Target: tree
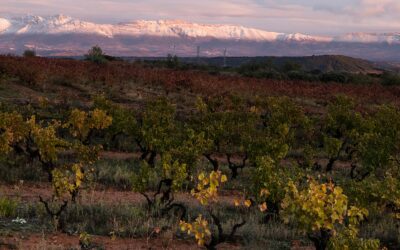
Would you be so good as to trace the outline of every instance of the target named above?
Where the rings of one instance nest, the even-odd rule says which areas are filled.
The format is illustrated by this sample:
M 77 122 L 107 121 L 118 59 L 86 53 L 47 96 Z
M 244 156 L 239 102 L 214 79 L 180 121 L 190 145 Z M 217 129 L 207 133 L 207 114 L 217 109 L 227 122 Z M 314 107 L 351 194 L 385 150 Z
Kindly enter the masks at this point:
M 167 57 L 167 67 L 172 68 L 177 68 L 179 65 L 179 60 L 177 56 L 175 54 L 174 56 L 170 54 L 168 54 Z
M 298 135 L 299 131 L 305 130 L 308 124 L 307 118 L 301 108 L 288 98 L 284 97 L 272 97 L 264 99 L 258 100 L 254 108 L 254 112 L 258 113 L 260 117 L 259 125 L 257 124 L 258 129 L 253 137 L 252 142 L 250 145 L 250 160 L 256 162 L 259 157 L 263 157 L 265 156 L 271 158 L 275 164 L 279 164 L 281 160 L 285 158 L 289 151 L 293 147 Z
M 381 176 L 389 170 L 399 168 L 400 164 L 400 112 L 398 108 L 388 105 L 382 105 L 377 108 L 376 112 L 366 118 L 364 123 L 367 128 L 359 137 L 359 142 L 356 149 L 353 152 L 353 158 L 351 176 L 354 179 L 364 178 L 369 174 L 374 173 Z
M 69 120 L 64 124 L 56 119 L 48 123 L 42 121 L 38 121 L 35 116 L 25 120 L 19 113 L 0 113 L 0 153 L 7 156 L 12 153 L 25 156 L 32 161 L 38 161 L 41 165 L 42 169 L 47 173 L 49 181 L 53 187 L 53 197 L 49 200 L 45 200 L 40 196 L 40 202 L 44 205 L 47 212 L 51 217 L 54 223 L 56 229 L 64 227 L 59 220 L 61 215 L 68 205 L 69 199 L 74 203 L 82 184 L 85 180 L 86 169 L 97 160 L 98 146 L 91 146 L 88 142 L 88 138 L 93 129 L 102 129 L 106 128 L 110 125 L 112 120 L 102 110 L 95 110 L 88 113 L 78 110 L 73 110 Z M 69 128 L 71 133 L 67 138 L 61 137 L 59 131 L 63 128 Z M 61 156 L 69 156 L 68 160 L 60 160 Z M 58 208 L 53 211 L 54 203 L 58 203 Z
M 285 72 L 297 71 L 301 70 L 302 67 L 303 66 L 295 62 L 291 61 L 288 61 L 283 65 L 282 70 Z
M 162 157 L 162 163 L 155 167 L 150 167 L 146 161 L 142 161 L 139 171 L 133 175 L 132 180 L 133 186 L 133 190 L 143 195 L 146 199 L 149 212 L 155 212 L 159 215 L 164 215 L 174 208 L 181 210 L 181 219 L 186 215 L 186 207 L 179 203 L 175 203 L 174 192 L 180 190 L 188 177 L 188 172 L 187 165 L 172 159 L 169 154 L 164 154 Z M 152 182 L 157 182 L 155 194 L 151 195 L 147 194 L 146 192 L 150 187 Z
M 238 169 L 242 169 L 246 166 L 249 156 L 250 145 L 254 139 L 257 123 L 258 116 L 248 108 L 242 100 L 233 98 L 229 99 L 224 102 L 232 102 L 229 110 L 221 110 L 219 102 L 225 100 L 210 100 L 207 105 L 202 99 L 197 99 L 197 111 L 198 113 L 192 122 L 195 126 L 197 133 L 204 134 L 205 138 L 211 142 L 210 147 L 206 148 L 203 154 L 213 166 L 215 172 L 219 167 L 219 162 L 214 155 L 223 155 L 225 156 L 232 174 L 232 178 L 238 177 Z
M 175 106 L 171 104 L 164 98 L 162 98 L 149 102 L 142 115 L 138 120 L 138 125 L 135 134 L 135 140 L 141 152 L 140 160 L 146 160 L 150 166 L 154 167 L 157 154 L 162 154 L 169 151 L 174 142 L 174 138 L 176 134 L 175 110 Z
M 36 160 L 41 163 L 42 169 L 48 174 L 48 178 L 51 183 L 53 177 L 52 172 L 56 167 L 59 154 L 69 149 L 71 146 L 69 142 L 57 136 L 57 130 L 60 126 L 60 123 L 56 121 L 46 126 L 38 123 L 34 115 L 30 119 L 26 120 L 19 113 L 13 112 L 15 113 L 1 113 L 1 122 L 0 126 L 2 146 L 0 146 L 2 153 L 7 155 L 13 152 L 25 156 L 33 161 Z
M 23 54 L 24 57 L 36 57 L 36 52 L 33 50 L 25 50 Z
M 378 176 L 373 173 L 364 179 L 362 180 L 356 181 L 352 179 L 341 179 L 336 181 L 347 188 L 344 189 L 345 194 L 348 196 L 350 201 L 358 206 L 367 208 L 375 213 L 388 213 L 400 220 L 400 180 L 396 171 L 388 171 L 382 176 Z
M 98 64 L 103 64 L 107 62 L 106 55 L 104 54 L 102 49 L 97 45 L 91 48 L 85 56 L 85 60 Z
M 175 134 L 174 139 L 173 145 L 168 149 L 167 153 L 171 155 L 172 158 L 178 161 L 187 165 L 189 173 L 192 173 L 200 158 L 203 154 L 205 152 L 209 149 L 211 145 L 211 141 L 207 138 L 203 132 L 198 133 L 188 125 L 184 124 L 177 129 L 177 134 Z
M 83 164 L 74 164 L 70 165 L 64 165 L 63 167 L 57 168 L 52 171 L 52 175 L 53 177 L 52 182 L 53 194 L 50 200 L 45 200 L 39 195 L 39 201 L 43 204 L 48 215 L 51 217 L 55 230 L 64 229 L 64 222 L 60 220 L 62 214 L 66 209 L 70 199 L 74 202 L 77 194 L 83 183 L 85 178 Z
M 296 182 L 304 177 L 305 173 L 299 168 L 290 168 L 277 163 L 269 157 L 265 156 L 266 157 L 259 157 L 255 162 L 255 167 L 251 171 L 251 175 L 252 179 L 248 195 L 259 204 L 266 202 L 268 209 L 268 213 L 266 219 L 268 220 L 272 217 L 278 215 L 280 210 L 280 205 L 286 194 L 285 189 L 289 181 L 294 181 Z
M 332 183 L 327 183 L 319 184 L 314 180 L 310 179 L 306 188 L 299 191 L 294 183 L 290 181 L 286 190 L 286 194 L 281 205 L 282 206 L 281 215 L 285 223 L 296 223 L 300 229 L 306 232 L 309 238 L 314 244 L 317 250 L 322 250 L 327 249 L 328 245 L 333 238 L 338 239 L 337 231 L 341 235 L 347 235 L 352 243 L 357 239 L 357 226 L 368 214 L 367 209 L 360 209 L 354 206 L 349 206 L 347 196 L 343 194 L 343 190 Z M 378 249 L 379 245 L 379 241 L 373 240 L 368 240 L 364 243 L 370 247 L 367 249 Z M 335 249 L 349 249 L 349 245 L 347 248 L 340 248 L 339 245 L 344 246 L 336 241 L 331 242 Z
M 92 106 L 96 109 L 104 110 L 108 115 L 112 117 L 112 124 L 104 131 L 106 144 L 108 148 L 115 147 L 115 143 L 119 147 L 118 139 L 121 138 L 133 145 L 136 143 L 132 142 L 138 137 L 139 130 L 137 118 L 139 116 L 135 110 L 123 107 L 112 102 L 106 99 L 102 94 L 93 98 L 94 105 Z
M 213 209 L 211 205 L 218 200 L 218 190 L 221 186 L 221 185 L 227 181 L 227 177 L 219 171 L 212 171 L 209 175 L 203 172 L 198 175 L 198 182 L 196 188 L 191 190 L 191 194 L 199 201 L 201 205 L 205 206 L 212 220 L 212 224 L 209 224 L 201 213 L 193 223 L 190 223 L 180 220 L 180 230 L 189 234 L 190 235 L 193 233 L 199 246 L 204 246 L 208 249 L 216 250 L 216 246 L 222 243 L 233 239 L 238 229 L 244 225 L 245 225 L 246 221 L 242 219 L 242 221 L 233 225 L 229 234 L 225 233 L 220 219 Z M 217 229 L 215 233 L 209 225 L 215 225 Z M 248 207 L 252 204 L 247 201 Z
M 68 128 L 72 136 L 76 138 L 85 145 L 90 145 L 91 139 L 96 131 L 105 129 L 111 126 L 113 119 L 104 111 L 96 108 L 92 111 L 87 112 L 76 109 L 74 109 L 71 111 L 67 121 L 63 126 L 64 128 Z
M 381 81 L 382 85 L 389 86 L 399 86 L 400 84 L 400 75 L 399 73 L 395 73 L 385 72 L 381 75 Z
M 318 130 L 319 136 L 322 140 L 323 149 L 328 158 L 328 162 L 326 166 L 326 171 L 330 172 L 334 169 L 334 164 L 339 160 L 342 155 L 347 155 L 347 157 L 351 159 L 357 150 L 360 135 L 365 129 L 366 124 L 362 115 L 355 110 L 355 104 L 353 100 L 344 96 L 338 96 L 333 102 L 328 103 L 328 112 L 324 118 L 320 130 Z M 318 166 L 318 163 L 314 164 Z

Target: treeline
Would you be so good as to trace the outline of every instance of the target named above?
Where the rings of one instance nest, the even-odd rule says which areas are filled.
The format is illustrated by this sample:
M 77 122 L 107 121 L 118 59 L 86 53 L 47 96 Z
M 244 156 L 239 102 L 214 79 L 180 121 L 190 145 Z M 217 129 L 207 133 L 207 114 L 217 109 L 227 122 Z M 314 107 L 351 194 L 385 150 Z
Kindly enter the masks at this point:
M 241 76 L 264 79 L 281 80 L 294 80 L 310 82 L 336 83 L 353 84 L 381 84 L 385 86 L 400 86 L 400 74 L 393 71 L 383 70 L 376 70 L 376 73 L 366 73 L 362 68 L 360 73 L 354 73 L 346 71 L 346 69 L 340 70 L 323 71 L 317 68 L 312 70 L 303 69 L 302 65 L 296 62 L 299 58 L 293 61 L 287 60 L 280 63 L 273 63 L 272 59 L 265 61 L 261 61 L 255 60 L 243 63 L 236 67 L 228 67 L 218 66 L 205 62 L 199 58 L 196 63 L 193 58 L 189 61 L 181 60 L 177 55 L 168 54 L 165 60 L 159 58 L 155 60 L 147 59 L 136 59 L 135 62 L 141 64 L 154 68 L 159 67 L 180 70 L 198 70 L 205 71 L 211 74 L 216 75 L 226 73 L 235 73 Z M 84 56 L 84 60 L 100 65 L 115 61 L 123 62 L 124 58 L 115 57 L 105 54 L 99 46 L 94 46 Z M 315 67 L 322 66 L 317 64 L 331 63 L 328 55 L 324 57 L 317 57 L 321 60 L 316 60 Z M 358 59 L 348 58 L 339 55 L 338 58 L 345 61 L 350 68 L 351 63 L 356 63 Z M 24 57 L 35 57 L 37 52 L 30 50 L 26 50 L 23 54 Z M 365 64 L 365 61 L 359 60 L 361 63 Z M 339 64 L 342 62 L 338 61 L 333 63 Z M 347 67 L 345 64 L 339 67 Z M 359 65 L 351 65 L 356 68 Z
M 181 230 L 195 236 L 198 244 L 214 250 L 218 244 L 233 240 L 239 229 L 246 224 L 250 213 L 265 213 L 265 223 L 275 218 L 305 233 L 318 249 L 378 249 L 382 245 L 378 240 L 361 238 L 359 228 L 370 213 L 382 213 L 396 220 L 400 219 L 400 110 L 395 106 L 381 105 L 369 110 L 364 110 L 351 98 L 340 96 L 329 102 L 323 114 L 308 114 L 297 104 L 287 97 L 274 97 L 247 99 L 234 95 L 222 97 L 198 98 L 194 109 L 183 115 L 176 110 L 176 105 L 164 97 L 148 101 L 143 109 L 131 109 L 116 104 L 101 96 L 95 97 L 90 108 L 86 110 L 75 109 L 68 111 L 59 119 L 41 119 L 29 113 L 39 113 L 31 110 L 19 111 L 3 105 L 0 115 L 0 152 L 3 160 L 17 159 L 33 161 L 46 174 L 54 189 L 53 200 L 40 199 L 57 228 L 63 228 L 62 214 L 71 202 L 75 202 L 80 190 L 90 183 L 98 153 L 101 148 L 136 152 L 140 167 L 132 177 L 132 189 L 145 197 L 148 210 L 160 216 L 167 216 L 172 210 L 179 214 Z M 232 201 L 237 209 L 239 221 L 230 226 L 223 224 L 215 209 L 219 191 L 224 183 L 237 179 L 244 170 L 249 171 L 251 180 L 243 183 L 238 196 Z M 175 202 L 174 193 L 184 190 L 190 186 L 191 193 L 206 210 L 191 222 L 185 204 Z M 52 108 L 45 101 L 41 109 Z M 148 194 L 155 181 L 155 193 Z M 225 167 L 229 172 L 229 177 L 223 174 Z
M 135 60 L 151 67 L 162 67 L 183 70 L 199 70 L 207 72 L 214 75 L 232 73 L 242 76 L 262 79 L 285 80 L 294 80 L 312 82 L 332 83 L 355 84 L 381 84 L 385 86 L 400 86 L 400 75 L 394 71 L 382 70 L 376 70 L 376 73 L 368 73 L 364 72 L 356 73 L 349 72 L 344 69 L 340 70 L 323 71 L 319 69 L 309 70 L 303 69 L 302 65 L 289 61 L 282 64 L 274 64 L 271 62 L 248 62 L 236 67 L 225 67 L 213 65 L 203 61 L 200 58 L 197 64 L 193 58 L 189 63 L 176 56 L 168 55 L 165 60 L 160 59 L 156 60 L 146 59 L 148 60 Z
M 309 71 L 303 70 L 301 65 L 292 62 L 288 62 L 279 67 L 269 63 L 250 63 L 240 66 L 237 71 L 242 75 L 245 76 L 260 78 L 266 78 L 284 80 L 299 80 L 315 82 L 333 83 L 331 82 L 350 84 L 370 84 L 379 83 L 386 86 L 400 85 L 400 76 L 398 73 L 387 71 L 383 71 L 383 73 L 355 73 L 336 71 L 324 72 L 317 69 Z
M 118 99 L 133 99 L 127 96 L 127 92 L 132 84 L 140 83 L 150 88 L 159 88 L 162 94 L 185 92 L 206 96 L 216 96 L 228 93 L 235 93 L 241 95 L 257 95 L 261 96 L 278 95 L 283 95 L 293 98 L 311 98 L 321 100 L 327 100 L 338 94 L 345 94 L 369 103 L 377 103 L 388 102 L 399 103 L 400 92 L 398 86 L 383 86 L 379 84 L 368 85 L 364 84 L 322 84 L 318 82 L 311 82 L 296 80 L 280 80 L 242 77 L 236 74 L 213 72 L 206 73 L 201 70 L 185 70 L 151 65 L 146 62 L 137 62 L 133 63 L 115 60 L 104 63 L 94 63 L 90 61 L 83 61 L 34 57 L 24 57 L 0 56 L 0 79 L 4 79 L 4 84 L 11 83 L 22 85 L 40 92 L 56 91 L 60 95 L 65 95 L 73 90 L 75 96 L 79 95 L 83 96 L 85 91 L 90 90 L 95 93 L 106 92 Z M 72 97 L 67 95 L 66 99 Z M 59 91 L 60 87 L 64 91 Z

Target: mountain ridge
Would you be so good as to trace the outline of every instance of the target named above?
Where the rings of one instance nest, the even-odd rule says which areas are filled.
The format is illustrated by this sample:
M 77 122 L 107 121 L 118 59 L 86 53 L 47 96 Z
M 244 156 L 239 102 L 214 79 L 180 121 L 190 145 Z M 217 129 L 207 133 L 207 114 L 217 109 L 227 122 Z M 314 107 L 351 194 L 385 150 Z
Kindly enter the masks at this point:
M 315 36 L 298 33 L 284 33 L 246 27 L 240 25 L 220 24 L 202 24 L 180 20 L 140 20 L 110 24 L 99 24 L 92 22 L 83 21 L 63 14 L 48 16 L 27 15 L 18 17 L 0 17 L 0 34 L 61 34 L 70 33 L 97 34 L 111 38 L 118 35 L 143 36 L 141 35 L 156 36 L 187 37 L 199 38 L 210 37 L 219 39 L 236 40 L 269 41 L 290 41 L 313 42 L 347 42 L 378 43 L 382 42 L 391 43 L 400 43 L 400 32 L 384 33 L 371 33 L 357 32 L 334 36 Z
M 0 53 L 11 54 L 20 54 L 27 49 L 35 49 L 38 55 L 47 56 L 75 56 L 85 54 L 90 47 L 97 44 L 103 48 L 108 54 L 118 56 L 164 56 L 168 54 L 176 54 L 180 56 L 196 56 L 197 46 L 201 47 L 200 56 L 213 57 L 223 55 L 223 51 L 227 50 L 227 56 L 306 56 L 330 54 L 339 54 L 377 61 L 400 61 L 400 33 L 351 33 L 333 37 L 321 36 L 314 36 L 298 33 L 284 33 L 268 31 L 241 26 L 221 24 L 201 24 L 178 20 L 163 20 L 153 21 L 143 20 L 124 22 L 113 24 L 99 24 L 84 21 L 64 15 L 49 16 L 45 17 L 32 15 L 13 17 L 0 15 Z

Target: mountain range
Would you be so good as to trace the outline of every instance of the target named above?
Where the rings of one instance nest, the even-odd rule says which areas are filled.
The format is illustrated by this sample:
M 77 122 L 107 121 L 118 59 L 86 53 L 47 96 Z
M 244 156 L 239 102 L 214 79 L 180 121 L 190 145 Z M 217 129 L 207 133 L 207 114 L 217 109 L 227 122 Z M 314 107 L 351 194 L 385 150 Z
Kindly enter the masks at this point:
M 38 54 L 48 56 L 63 56 L 82 55 L 92 46 L 96 44 L 100 46 L 109 54 L 121 56 L 164 56 L 169 53 L 174 53 L 180 56 L 195 56 L 199 45 L 201 56 L 220 56 L 226 48 L 228 56 L 303 56 L 329 54 L 340 54 L 372 60 L 385 61 L 400 61 L 400 33 L 353 33 L 335 36 L 314 36 L 298 33 L 285 33 L 273 32 L 233 25 L 199 24 L 179 20 L 137 21 L 114 24 L 100 24 L 84 21 L 64 15 L 49 16 L 45 17 L 30 15 L 15 17 L 3 15 L 0 19 L 0 53 L 20 53 L 26 49 L 35 49 Z

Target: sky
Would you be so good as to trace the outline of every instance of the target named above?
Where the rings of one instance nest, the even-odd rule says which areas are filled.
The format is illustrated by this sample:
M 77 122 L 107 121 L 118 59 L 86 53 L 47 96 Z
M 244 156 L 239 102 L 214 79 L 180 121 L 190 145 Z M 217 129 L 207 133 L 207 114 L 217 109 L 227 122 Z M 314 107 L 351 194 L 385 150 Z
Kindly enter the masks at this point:
M 218 24 L 231 24 L 259 28 L 264 30 L 290 33 L 297 32 L 313 35 L 331 35 L 352 32 L 400 32 L 400 0 L 167 0 L 26 0 L 0 0 L 0 14 L 19 15 L 23 14 L 46 15 L 64 14 L 87 21 L 102 23 L 113 23 L 143 19 L 147 20 L 170 19 L 178 19 L 192 22 Z

